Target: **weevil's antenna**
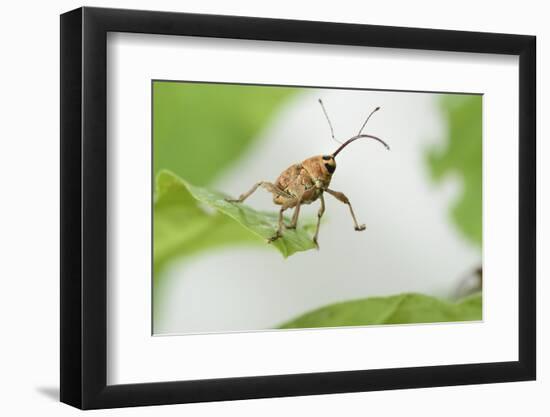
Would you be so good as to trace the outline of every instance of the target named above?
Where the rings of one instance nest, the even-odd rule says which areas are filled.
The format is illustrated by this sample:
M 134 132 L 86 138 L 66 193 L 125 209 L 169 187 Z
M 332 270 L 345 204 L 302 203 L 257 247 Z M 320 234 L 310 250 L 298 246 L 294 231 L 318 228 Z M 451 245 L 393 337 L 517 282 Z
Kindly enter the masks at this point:
M 330 120 L 327 112 L 321 99 L 318 99 L 319 102 L 322 108 L 324 114 L 328 122 L 331 132 L 332 139 L 338 143 L 342 143 L 335 138 L 334 131 L 332 124 Z
M 365 135 L 358 135 L 351 138 L 344 142 L 331 156 L 336 157 L 339 152 L 352 142 L 358 139 L 363 138 L 369 138 L 377 140 L 385 146 L 387 150 L 391 150 L 390 149 L 386 142 L 379 138 L 371 135 Z
M 357 135 L 357 136 L 361 135 L 362 132 L 366 125 L 368 121 L 371 117 L 376 111 L 380 110 L 380 107 L 376 107 L 369 115 L 363 124 Z

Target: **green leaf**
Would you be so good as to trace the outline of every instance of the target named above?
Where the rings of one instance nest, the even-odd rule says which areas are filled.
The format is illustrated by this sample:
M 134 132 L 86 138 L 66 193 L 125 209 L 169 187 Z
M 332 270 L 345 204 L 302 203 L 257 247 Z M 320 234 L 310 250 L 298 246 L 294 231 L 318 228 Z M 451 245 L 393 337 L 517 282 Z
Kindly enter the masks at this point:
M 163 169 L 169 170 L 197 185 L 206 185 L 210 183 L 241 156 L 250 144 L 268 124 L 285 100 L 300 90 L 295 88 L 178 82 L 153 81 L 153 117 L 154 171 L 155 175 Z
M 154 241 L 153 250 L 155 283 L 159 279 L 161 268 L 174 258 L 190 256 L 203 250 L 210 249 L 226 245 L 255 245 L 262 244 L 261 240 L 257 238 L 231 219 L 219 213 L 209 213 L 201 207 L 178 178 L 168 173 L 160 173 L 156 180 L 156 193 L 154 205 Z
M 175 257 L 187 256 L 196 252 L 224 245 L 251 244 L 276 248 L 285 258 L 297 252 L 316 248 L 308 232 L 312 225 L 306 221 L 301 223 L 296 230 L 285 230 L 283 237 L 270 244 L 266 240 L 273 236 L 278 226 L 278 213 L 257 211 L 243 204 L 230 203 L 226 201 L 227 195 L 192 185 L 171 172 L 161 171 L 157 176 L 154 209 L 154 268 L 157 272 L 166 262 Z
M 457 303 L 452 303 L 421 294 L 407 293 L 386 297 L 375 297 L 332 304 L 315 310 L 305 314 L 280 326 L 281 329 L 353 326 L 392 324 L 425 323 L 482 320 L 482 298 L 480 294 L 469 297 Z
M 444 149 L 433 148 L 428 151 L 427 160 L 432 176 L 436 181 L 440 181 L 450 174 L 458 175 L 463 185 L 461 194 L 451 209 L 451 215 L 453 220 L 465 237 L 480 247 L 482 240 L 482 95 L 445 95 L 441 101 L 441 107 L 448 124 L 448 133 L 447 142 Z

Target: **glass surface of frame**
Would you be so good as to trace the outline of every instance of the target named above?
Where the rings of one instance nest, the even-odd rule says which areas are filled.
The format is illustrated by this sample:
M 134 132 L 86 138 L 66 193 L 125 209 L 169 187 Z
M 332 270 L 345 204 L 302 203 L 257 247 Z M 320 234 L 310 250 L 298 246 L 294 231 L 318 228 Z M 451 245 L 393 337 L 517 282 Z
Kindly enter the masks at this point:
M 280 86 L 152 80 L 153 179 L 153 335 L 161 335 L 397 324 L 480 321 L 482 317 L 482 95 Z
M 62 15 L 61 39 L 62 155 L 61 400 L 81 408 L 97 408 L 266 397 L 534 379 L 535 373 L 535 133 L 535 38 L 527 36 L 429 30 L 170 13 L 84 8 Z M 492 121 L 491 111 L 495 110 L 483 88 L 449 89 L 445 84 L 431 88 L 401 88 L 397 85 L 381 85 L 378 89 L 436 92 L 483 92 L 483 157 L 491 161 L 490 167 L 506 160 L 505 155 L 520 156 L 518 170 L 511 173 L 519 207 L 517 235 L 495 246 L 486 243 L 491 234 L 485 231 L 500 215 L 483 216 L 483 309 L 492 308 L 490 284 L 485 281 L 491 250 L 515 244 L 519 278 L 516 282 L 517 310 L 512 313 L 516 331 L 515 358 L 501 359 L 497 355 L 475 362 L 448 359 L 427 363 L 410 358 L 411 362 L 377 367 L 358 361 L 352 354 L 347 365 L 335 363 L 329 366 L 313 354 L 309 364 L 290 363 L 287 374 L 270 371 L 271 361 L 256 361 L 251 368 L 226 369 L 226 378 L 210 380 L 203 362 L 195 370 L 190 363 L 185 372 L 175 372 L 176 378 L 155 377 L 157 365 L 149 359 L 154 349 L 177 348 L 178 340 L 187 340 L 187 354 L 201 347 L 193 341 L 208 337 L 213 345 L 224 339 L 225 347 L 245 347 L 259 335 L 265 335 L 264 341 L 282 349 L 279 356 L 293 358 L 284 348 L 287 336 L 297 339 L 317 338 L 337 331 L 339 338 L 330 337 L 329 344 L 368 334 L 389 335 L 388 331 L 409 332 L 411 344 L 434 326 L 352 326 L 346 321 L 340 329 L 269 332 L 231 332 L 177 337 L 150 337 L 153 326 L 151 288 L 152 245 L 143 245 L 143 231 L 152 240 L 151 220 L 153 190 L 136 196 L 144 204 L 123 212 L 125 217 L 107 215 L 115 190 L 123 205 L 133 201 L 131 191 L 155 180 L 151 144 L 152 124 L 147 132 L 149 151 L 140 154 L 142 127 L 151 122 L 151 80 L 184 80 L 178 76 L 149 75 L 145 96 L 141 87 L 121 97 L 126 101 L 130 96 L 138 107 L 145 97 L 149 105 L 148 120 L 136 119 L 135 151 L 132 157 L 121 157 L 119 143 L 106 142 L 111 131 L 124 130 L 126 112 L 107 113 L 107 108 L 113 109 L 109 84 L 119 80 L 108 77 L 108 36 L 114 32 L 162 35 L 166 46 L 189 35 L 197 42 L 189 44 L 201 55 L 211 45 L 233 39 L 291 42 L 292 46 L 311 45 L 307 58 L 314 58 L 317 44 L 338 48 L 343 62 L 351 64 L 350 46 L 377 47 L 389 59 L 404 59 L 416 49 L 492 54 L 519 59 L 519 88 L 514 92 L 516 126 L 520 133 L 518 143 L 499 154 L 486 150 L 493 134 L 487 134 L 486 120 Z M 108 277 L 125 263 L 125 255 L 109 263 L 120 237 L 134 236 L 134 266 L 137 270 L 133 299 L 123 287 L 128 274 L 114 288 Z M 113 341 L 122 352 L 142 354 L 140 374 L 133 383 L 109 382 L 108 376 L 118 360 L 110 355 Z M 301 80 L 300 65 L 296 65 L 293 78 L 275 84 L 289 86 L 356 88 L 373 88 L 367 83 L 338 82 L 320 71 L 308 71 L 308 81 Z M 208 75 L 203 67 L 202 78 L 190 75 L 185 80 L 261 84 L 262 72 L 255 76 L 235 75 L 223 80 Z M 135 222 L 132 233 L 119 234 L 127 226 L 126 217 L 135 219 L 145 213 L 141 207 L 149 207 L 149 222 Z M 485 160 L 483 170 L 483 205 L 501 191 L 500 187 L 486 187 Z M 141 163 L 140 174 L 120 188 L 121 173 L 128 172 Z M 484 309 L 483 322 L 449 326 L 472 329 L 496 319 Z M 134 44 L 136 52 L 153 59 L 154 42 L 148 46 Z M 136 313 L 129 326 L 119 327 L 124 314 Z M 217 212 L 202 201 L 199 209 L 212 216 Z M 389 154 L 395 154 L 394 147 L 376 162 L 378 169 Z M 126 296 L 124 304 L 111 304 L 113 297 Z M 454 70 L 467 63 L 455 55 Z M 266 54 L 284 52 L 284 48 L 265 48 Z M 359 142 L 354 143 L 340 155 L 345 156 L 353 146 L 359 151 Z M 327 227 L 321 229 L 319 243 L 324 241 Z M 300 53 L 293 58 L 295 63 L 307 57 Z M 346 165 L 339 163 L 335 180 Z M 131 83 L 133 71 L 123 71 Z M 367 126 L 370 130 L 376 120 L 373 115 Z M 309 232 L 310 239 L 312 231 L 296 228 L 295 233 Z M 440 324 L 439 332 L 445 332 L 447 324 Z M 403 84 L 402 77 L 395 78 L 395 84 Z M 406 48 L 405 52 L 383 48 Z M 511 103 L 509 98 L 500 103 L 505 106 Z M 432 157 L 442 156 L 440 148 Z M 308 344 L 289 344 L 298 348 Z M 234 197 L 240 190 L 226 194 Z M 117 88 L 127 84 L 115 82 Z M 344 67 L 358 70 L 355 65 Z

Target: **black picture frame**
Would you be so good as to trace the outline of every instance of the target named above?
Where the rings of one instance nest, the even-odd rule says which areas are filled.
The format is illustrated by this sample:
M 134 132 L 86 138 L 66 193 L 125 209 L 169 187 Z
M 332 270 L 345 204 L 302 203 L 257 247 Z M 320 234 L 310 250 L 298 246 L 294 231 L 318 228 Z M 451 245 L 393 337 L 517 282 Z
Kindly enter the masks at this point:
M 321 394 L 532 380 L 536 377 L 536 119 L 536 38 L 532 36 L 288 20 L 83 7 L 61 15 L 61 309 L 61 401 L 82 409 L 89 409 Z M 107 385 L 107 178 L 106 41 L 108 32 L 120 32 L 328 44 L 516 55 L 519 59 L 519 271 L 519 361 L 503 362 L 266 376 L 119 385 Z

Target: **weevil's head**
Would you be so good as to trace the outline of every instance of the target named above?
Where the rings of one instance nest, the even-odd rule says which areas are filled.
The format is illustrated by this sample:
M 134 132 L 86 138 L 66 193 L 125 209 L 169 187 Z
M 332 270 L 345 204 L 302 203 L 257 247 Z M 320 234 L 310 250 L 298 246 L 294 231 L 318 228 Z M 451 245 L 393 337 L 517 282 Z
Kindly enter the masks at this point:
M 320 161 L 328 174 L 331 175 L 335 172 L 336 168 L 336 163 L 335 159 L 333 155 L 324 155 L 320 157 L 321 159 Z
M 302 162 L 302 165 L 306 170 L 318 186 L 323 187 L 327 187 L 329 184 L 332 176 L 336 169 L 336 163 L 334 157 L 331 155 L 319 155 L 310 158 Z
M 378 138 L 371 135 L 358 135 L 349 139 L 345 142 L 332 154 L 320 155 L 312 157 L 302 162 L 302 166 L 306 169 L 312 178 L 319 187 L 328 187 L 331 179 L 336 169 L 336 156 L 348 145 L 358 139 L 365 138 L 375 139 L 384 145 L 388 149 L 390 148 L 385 142 Z

